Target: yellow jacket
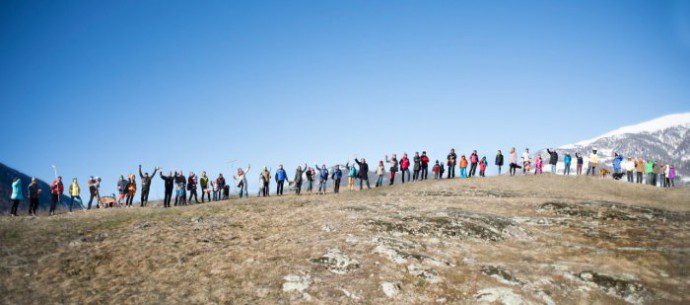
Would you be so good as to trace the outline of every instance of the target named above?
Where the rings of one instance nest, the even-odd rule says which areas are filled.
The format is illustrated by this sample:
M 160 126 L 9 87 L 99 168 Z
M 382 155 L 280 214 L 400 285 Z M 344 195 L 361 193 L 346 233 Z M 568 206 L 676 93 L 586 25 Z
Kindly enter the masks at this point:
M 80 196 L 80 189 L 79 185 L 75 182 L 71 183 L 73 184 L 70 184 L 68 191 L 71 196 Z

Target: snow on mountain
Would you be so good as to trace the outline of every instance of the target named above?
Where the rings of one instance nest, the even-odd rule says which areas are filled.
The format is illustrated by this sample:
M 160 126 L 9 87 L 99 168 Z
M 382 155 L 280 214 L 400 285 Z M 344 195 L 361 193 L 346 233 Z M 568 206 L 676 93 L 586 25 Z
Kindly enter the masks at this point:
M 593 149 L 597 149 L 599 159 L 610 168 L 614 153 L 618 153 L 628 157 L 658 160 L 674 165 L 679 176 L 690 173 L 690 113 L 682 113 L 668 115 L 638 124 L 619 128 L 595 138 L 556 148 L 559 154 L 559 160 L 562 161 L 562 156 L 566 153 L 573 155 L 577 152 L 585 156 L 585 162 L 588 162 L 587 157 Z M 545 150 L 537 151 L 548 163 L 548 155 Z M 563 165 L 561 161 L 558 166 L 561 173 Z
M 672 114 L 664 116 L 634 125 L 626 126 L 616 129 L 594 138 L 563 146 L 560 148 L 574 148 L 577 146 L 586 146 L 602 138 L 633 133 L 651 133 L 673 127 L 680 126 L 690 126 L 690 113 L 680 113 L 678 114 Z

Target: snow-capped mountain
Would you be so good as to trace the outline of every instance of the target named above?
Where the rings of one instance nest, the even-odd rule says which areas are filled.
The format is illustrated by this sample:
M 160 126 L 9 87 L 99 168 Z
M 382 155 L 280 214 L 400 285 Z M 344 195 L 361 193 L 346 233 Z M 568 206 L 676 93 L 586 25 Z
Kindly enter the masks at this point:
M 690 113 L 682 113 L 668 115 L 634 125 L 622 127 L 594 138 L 562 146 L 557 148 L 560 160 L 565 152 L 573 154 L 577 151 L 586 157 L 593 149 L 597 149 L 599 158 L 610 166 L 613 152 L 616 152 L 626 157 L 660 160 L 674 165 L 679 175 L 688 175 L 690 171 Z M 542 149 L 543 159 L 548 160 L 546 152 Z

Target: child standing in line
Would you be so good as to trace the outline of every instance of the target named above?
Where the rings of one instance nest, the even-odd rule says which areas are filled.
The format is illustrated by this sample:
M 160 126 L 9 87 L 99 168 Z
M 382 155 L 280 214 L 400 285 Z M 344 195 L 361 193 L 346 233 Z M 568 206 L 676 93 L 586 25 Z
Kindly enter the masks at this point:
M 486 161 L 486 156 L 483 156 L 479 163 L 479 176 L 481 177 L 485 177 L 485 171 L 488 164 L 487 159 Z

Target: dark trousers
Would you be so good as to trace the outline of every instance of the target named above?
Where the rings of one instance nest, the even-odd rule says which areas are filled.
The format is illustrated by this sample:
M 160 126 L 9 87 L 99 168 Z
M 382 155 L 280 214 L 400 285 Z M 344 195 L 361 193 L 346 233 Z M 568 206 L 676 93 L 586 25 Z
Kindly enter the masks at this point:
M 150 189 L 149 185 L 145 187 L 142 187 L 142 190 L 140 200 L 140 204 L 142 207 L 146 206 L 146 205 L 148 201 L 148 197 Z
M 363 184 L 365 180 L 366 182 L 367 189 L 370 189 L 370 185 L 369 183 L 368 176 L 363 176 L 365 177 L 360 177 L 359 185 L 359 189 L 362 190 L 363 188 Z
M 447 178 L 454 178 L 455 176 L 455 164 L 450 164 L 449 166 L 448 164 L 448 169 Z
M 126 206 L 132 206 L 134 196 L 135 195 L 131 193 L 127 193 L 125 202 L 126 204 Z
M 17 215 L 18 208 L 20 201 L 19 199 L 14 199 L 12 200 L 11 215 L 17 216 L 18 214 Z
M 469 176 L 470 177 L 471 177 L 475 176 L 477 167 L 477 163 L 471 163 L 470 167 Z
M 302 194 L 301 193 L 301 188 L 302 182 L 301 180 L 299 181 L 295 181 L 295 193 L 298 195 Z
M 394 171 L 390 171 L 390 178 L 389 185 L 393 185 L 394 183 L 395 176 L 396 172 Z
M 497 166 L 498 170 L 498 175 L 501 175 L 501 167 L 503 166 L 499 165 Z
M 565 164 L 564 171 L 564 175 L 569 175 L 570 173 L 570 164 Z
M 509 172 L 510 176 L 514 176 L 516 173 L 516 169 L 517 171 L 518 165 L 515 163 L 510 163 L 509 168 Z
M 203 187 L 201 188 L 202 194 L 202 203 L 205 202 L 204 199 L 205 195 L 206 197 L 207 195 L 209 203 L 211 200 L 211 196 L 210 192 L 207 191 L 208 187 Z
M 29 215 L 36 215 L 39 204 L 39 198 L 30 198 L 29 201 Z
M 92 205 L 92 202 L 95 197 L 96 199 L 96 204 L 98 205 L 100 201 L 99 198 L 99 194 L 98 196 L 97 190 L 90 190 L 90 196 L 87 209 L 91 209 Z
M 315 181 L 308 179 L 307 187 L 307 191 L 310 192 L 314 191 L 313 190 L 313 182 Z
M 169 189 L 166 189 L 164 194 L 164 198 L 163 203 L 164 203 L 164 207 L 170 207 L 171 200 L 172 194 L 172 189 L 168 190 Z
M 633 182 L 633 172 L 631 171 L 626 171 L 627 181 L 631 183 Z
M 412 180 L 415 181 L 419 179 L 420 170 L 418 169 L 414 170 L 413 171 L 413 175 Z
M 334 193 L 338 193 L 339 192 L 340 182 L 341 184 L 341 179 L 339 178 L 334 180 Z
M 479 175 L 481 177 L 485 177 L 485 170 L 480 170 Z
M 51 215 L 55 212 L 57 205 L 59 201 L 60 195 L 58 194 L 51 194 L 51 203 L 49 212 Z
M 265 197 L 269 196 L 270 191 L 269 190 L 269 184 L 268 182 L 264 182 L 262 188 L 262 195 Z
M 191 203 L 192 198 L 194 198 L 195 202 L 198 203 L 199 203 L 197 194 L 197 190 L 198 189 L 194 188 L 190 190 L 189 189 L 190 193 L 188 201 Z M 202 195 L 202 201 L 203 199 L 203 193 Z
M 428 166 L 423 166 L 421 169 L 421 174 L 420 179 L 422 180 L 426 180 L 428 177 Z
M 643 173 L 641 172 L 636 172 L 636 183 L 641 184 L 643 183 Z
M 406 168 L 401 170 L 402 179 L 402 183 L 406 182 L 405 181 L 405 176 L 407 176 L 409 182 L 410 178 L 410 173 L 409 168 Z
M 81 197 L 79 196 L 71 196 L 70 198 L 69 211 L 72 212 L 75 199 L 76 198 L 78 198 L 81 202 Z
M 280 181 L 280 180 L 275 182 L 277 182 L 276 188 L 277 187 L 276 191 L 277 195 L 281 195 L 283 194 L 284 184 L 284 180 Z

